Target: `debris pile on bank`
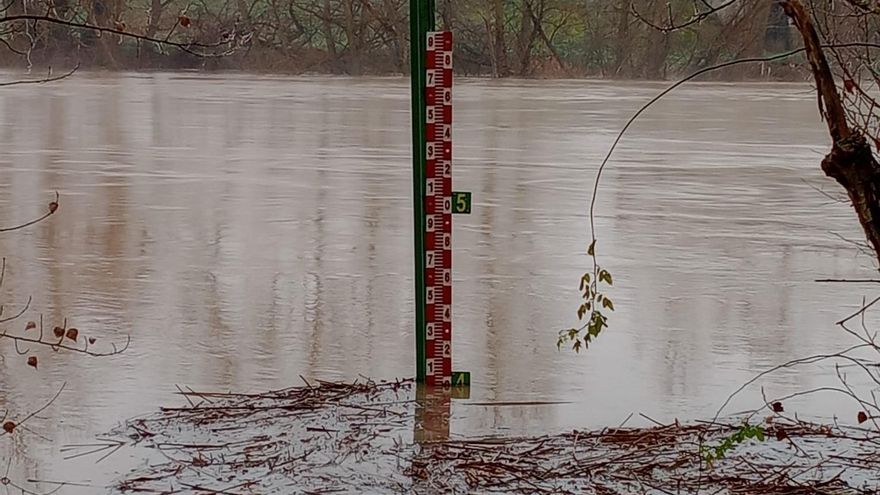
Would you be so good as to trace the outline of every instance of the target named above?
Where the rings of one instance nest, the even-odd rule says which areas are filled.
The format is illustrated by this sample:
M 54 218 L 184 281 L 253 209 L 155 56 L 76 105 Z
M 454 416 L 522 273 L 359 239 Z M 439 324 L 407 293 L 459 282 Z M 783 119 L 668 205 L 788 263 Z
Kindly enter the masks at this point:
M 415 475 L 449 491 L 468 494 L 471 489 L 485 493 L 584 493 L 607 494 L 626 493 L 687 494 L 700 492 L 737 494 L 880 493 L 880 437 L 861 431 L 845 431 L 804 423 L 781 422 L 770 427 L 770 440 L 738 446 L 724 458 L 709 465 L 699 453 L 701 445 L 718 443 L 740 430 L 740 426 L 719 424 L 669 425 L 651 428 L 613 429 L 591 432 L 581 431 L 539 438 L 513 439 L 482 439 L 444 442 L 427 450 L 425 455 L 413 459 L 411 470 Z M 776 441 L 777 432 L 783 441 Z
M 316 493 L 695 493 L 698 488 L 707 492 L 737 494 L 880 493 L 880 433 L 869 429 L 814 424 L 777 415 L 763 426 L 765 441 L 746 441 L 727 451 L 724 457 L 707 464 L 704 447 L 716 446 L 742 429 L 736 422 L 659 425 L 651 428 L 616 428 L 528 438 L 433 439 L 416 443 L 416 394 L 412 382 L 368 383 L 343 384 L 326 382 L 260 394 L 185 392 L 190 404 L 185 407 L 164 408 L 154 415 L 132 420 L 114 433 L 131 444 L 145 449 L 150 462 L 118 483 L 116 490 L 127 493 L 311 494 Z

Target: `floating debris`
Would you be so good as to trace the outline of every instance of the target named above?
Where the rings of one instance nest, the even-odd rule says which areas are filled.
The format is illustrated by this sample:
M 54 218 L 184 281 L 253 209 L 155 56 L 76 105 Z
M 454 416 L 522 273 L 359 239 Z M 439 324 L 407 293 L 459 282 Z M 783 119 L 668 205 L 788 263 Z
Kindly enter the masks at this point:
M 658 425 L 650 428 L 612 428 L 527 438 L 448 439 L 448 401 L 416 392 L 412 381 L 347 384 L 324 382 L 260 394 L 181 392 L 190 403 L 185 407 L 162 408 L 157 414 L 131 420 L 113 434 L 131 445 L 146 449 L 150 463 L 118 482 L 115 489 L 124 493 L 316 494 L 321 493 L 539 493 L 543 494 L 682 493 L 772 494 L 791 495 L 814 493 L 880 493 L 880 432 L 856 427 L 821 425 L 775 415 L 760 426 L 760 438 L 741 441 L 717 458 L 707 459 L 706 447 L 717 446 L 743 429 L 739 422 Z

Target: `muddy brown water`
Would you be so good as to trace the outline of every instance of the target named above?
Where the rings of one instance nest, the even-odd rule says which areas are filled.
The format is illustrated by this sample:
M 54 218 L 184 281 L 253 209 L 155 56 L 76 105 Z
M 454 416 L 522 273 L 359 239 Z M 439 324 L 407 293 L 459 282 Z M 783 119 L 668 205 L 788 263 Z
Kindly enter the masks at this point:
M 15 416 L 40 406 L 66 381 L 66 392 L 19 436 L 0 438 L 0 457 L 17 477 L 83 482 L 87 492 L 108 482 L 130 459 L 124 452 L 97 465 L 91 457 L 64 461 L 63 445 L 87 442 L 127 418 L 180 402 L 175 384 L 206 390 L 254 391 L 295 385 L 303 378 L 335 380 L 412 376 L 414 367 L 409 90 L 406 79 L 289 78 L 231 75 L 82 73 L 59 84 L 4 88 L 0 96 L 0 224 L 7 225 L 38 215 L 56 189 L 62 196 L 60 212 L 46 223 L 0 238 L 0 251 L 9 265 L 1 294 L 9 312 L 33 296 L 27 318 L 56 323 L 65 318 L 100 344 L 132 342 L 125 354 L 100 360 L 36 349 L 40 370 L 30 368 L 7 341 L 0 364 L 0 406 Z M 874 263 L 847 240 L 860 240 L 857 222 L 846 204 L 834 202 L 815 188 L 840 196 L 836 185 L 823 177 L 818 165 L 828 144 L 808 85 L 696 84 L 680 89 L 644 115 L 618 149 L 601 185 L 598 212 L 600 262 L 613 273 L 616 312 L 596 345 L 581 355 L 556 349 L 556 331 L 576 324 L 578 277 L 588 268 L 586 207 L 597 165 L 624 121 L 661 85 L 573 81 L 458 81 L 455 91 L 454 187 L 474 192 L 473 214 L 454 218 L 454 367 L 473 372 L 471 398 L 452 405 L 452 435 L 536 434 L 620 424 L 629 414 L 642 412 L 660 421 L 710 417 L 728 394 L 756 372 L 777 363 L 850 343 L 833 325 L 870 293 L 870 287 L 818 284 L 816 278 L 871 275 Z M 762 382 L 771 396 L 828 384 L 830 367 L 782 371 Z M 832 396 L 817 396 L 791 405 L 809 415 L 854 417 L 857 406 Z M 761 396 L 753 389 L 729 411 L 756 406 Z

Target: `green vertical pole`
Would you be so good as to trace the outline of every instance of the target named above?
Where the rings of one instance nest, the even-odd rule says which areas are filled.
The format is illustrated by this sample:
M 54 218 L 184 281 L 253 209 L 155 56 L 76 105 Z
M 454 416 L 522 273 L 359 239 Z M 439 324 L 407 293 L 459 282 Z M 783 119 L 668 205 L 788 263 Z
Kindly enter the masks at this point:
M 425 351 L 426 341 L 425 299 L 426 295 L 425 280 L 424 224 L 425 220 L 424 207 L 426 132 L 425 125 L 425 81 L 426 33 L 434 28 L 434 0 L 410 0 L 410 25 L 412 105 L 413 169 L 414 255 L 416 355 L 416 377 L 418 383 L 424 383 L 426 375 Z

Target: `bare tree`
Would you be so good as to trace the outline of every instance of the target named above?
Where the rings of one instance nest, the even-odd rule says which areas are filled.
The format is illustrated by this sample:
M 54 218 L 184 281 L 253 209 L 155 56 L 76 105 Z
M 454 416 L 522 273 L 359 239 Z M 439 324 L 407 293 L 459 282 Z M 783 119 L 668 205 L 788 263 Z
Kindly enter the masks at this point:
M 146 66 L 236 66 L 240 68 L 358 73 L 408 71 L 408 33 L 406 0 L 224 0 L 209 3 L 183 0 L 10 0 L 0 19 L 0 41 L 11 55 L 38 64 L 57 63 L 64 58 L 113 67 Z M 778 4 L 764 0 L 672 0 L 616 0 L 612 2 L 597 0 L 445 0 L 436 2 L 439 26 L 455 31 L 460 71 L 499 77 L 568 74 L 661 78 L 704 67 L 732 56 L 752 55 L 769 46 L 786 46 L 785 30 L 779 25 L 782 14 Z M 209 57 L 200 57 L 188 52 L 166 54 L 162 41 L 173 41 Z M 64 23 L 39 21 L 36 17 L 51 17 Z M 216 56 L 222 46 L 227 51 L 220 61 Z M 94 31 L 86 26 L 102 27 L 108 31 Z

